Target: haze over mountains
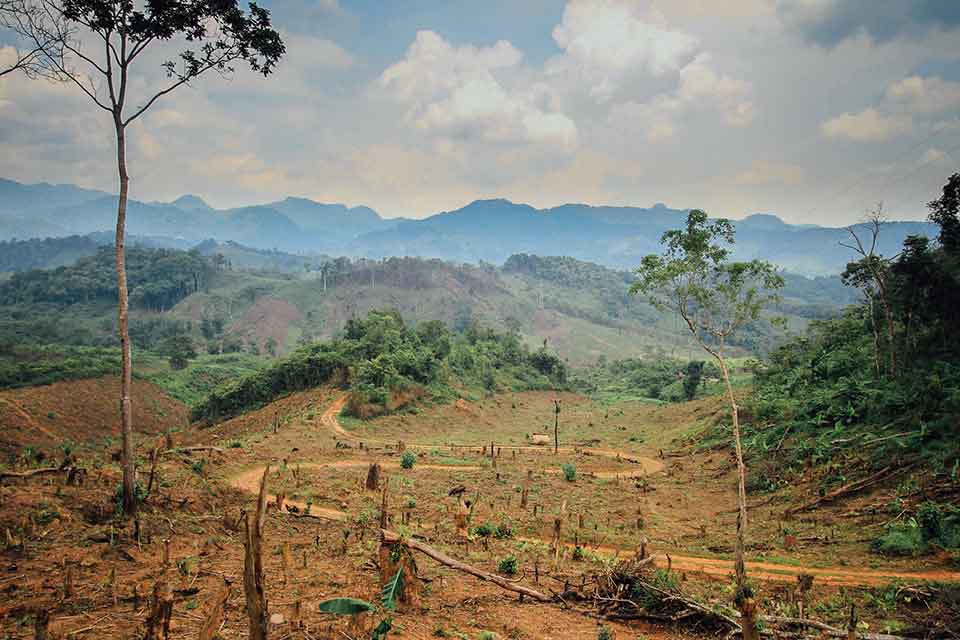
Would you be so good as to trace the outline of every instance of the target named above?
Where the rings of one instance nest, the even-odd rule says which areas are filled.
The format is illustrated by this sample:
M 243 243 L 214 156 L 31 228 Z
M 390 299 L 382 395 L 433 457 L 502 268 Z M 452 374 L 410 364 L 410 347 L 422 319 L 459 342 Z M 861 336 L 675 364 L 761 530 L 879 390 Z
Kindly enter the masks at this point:
M 360 257 L 417 256 L 464 262 L 502 263 L 512 254 L 564 255 L 616 268 L 635 267 L 643 255 L 658 251 L 660 234 L 683 223 L 686 210 L 673 209 L 659 202 L 651 208 L 594 206 L 574 203 L 543 210 L 501 199 L 475 201 L 459 209 L 419 219 L 387 219 L 365 206 L 350 207 L 291 197 L 281 201 L 224 210 L 213 209 L 199 196 L 185 195 L 169 203 L 129 201 L 128 234 L 150 239 L 150 243 L 184 248 L 212 238 L 220 242 L 232 241 L 259 248 Z M 25 184 L 0 178 L 0 240 L 54 237 L 112 231 L 115 222 L 116 195 L 69 185 Z M 737 229 L 736 257 L 767 259 L 792 272 L 808 275 L 826 275 L 840 272 L 853 255 L 838 243 L 848 237 L 846 229 L 789 224 L 772 214 L 756 214 L 735 222 Z M 924 221 L 891 222 L 884 230 L 877 250 L 884 255 L 895 255 L 908 234 L 936 235 L 932 225 Z

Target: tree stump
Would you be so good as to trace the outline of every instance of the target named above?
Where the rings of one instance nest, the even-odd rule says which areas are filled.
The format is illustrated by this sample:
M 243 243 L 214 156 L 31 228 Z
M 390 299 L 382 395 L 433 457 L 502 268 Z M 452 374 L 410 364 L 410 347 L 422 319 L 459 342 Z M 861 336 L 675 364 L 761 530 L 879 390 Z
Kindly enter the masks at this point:
M 379 463 L 372 463 L 368 469 L 365 485 L 366 490 L 371 491 L 375 491 L 379 490 L 380 474 L 381 469 Z
M 387 543 L 382 541 L 379 552 L 380 578 L 380 585 L 381 589 L 396 576 L 397 572 L 402 569 L 400 594 L 397 600 L 397 608 L 415 608 L 420 603 L 420 580 L 417 576 L 417 566 L 411 551 L 405 545 Z

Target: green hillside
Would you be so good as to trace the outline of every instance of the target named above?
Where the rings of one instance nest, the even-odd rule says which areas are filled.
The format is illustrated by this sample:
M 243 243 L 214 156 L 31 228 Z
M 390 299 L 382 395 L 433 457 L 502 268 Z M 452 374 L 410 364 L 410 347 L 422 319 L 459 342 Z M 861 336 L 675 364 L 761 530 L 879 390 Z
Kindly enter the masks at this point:
M 259 357 L 282 356 L 309 342 L 341 334 L 349 321 L 377 309 L 397 309 L 412 326 L 435 319 L 460 332 L 474 323 L 510 329 L 529 347 L 548 346 L 572 366 L 592 365 L 600 359 L 667 357 L 682 360 L 697 356 L 679 324 L 626 293 L 632 274 L 568 258 L 514 255 L 503 267 L 466 265 L 414 258 L 392 258 L 380 261 L 346 259 L 301 261 L 288 254 L 255 251 L 221 245 L 196 251 L 139 248 L 130 250 L 131 335 L 136 351 L 155 354 L 160 359 L 170 356 L 171 342 L 185 335 L 198 352 L 218 355 L 242 352 Z M 42 346 L 111 348 L 117 346 L 112 254 L 106 247 L 68 267 L 18 272 L 0 286 L 0 362 L 6 372 L 4 386 L 48 379 L 46 374 L 25 370 L 27 359 L 15 354 Z M 782 310 L 794 332 L 800 332 L 812 318 L 826 318 L 857 294 L 834 278 L 807 279 L 790 275 Z M 742 356 L 769 351 L 774 336 L 750 329 L 741 338 L 735 353 Z M 75 375 L 104 368 L 111 355 L 75 367 Z M 255 261 L 256 269 L 242 269 L 231 261 Z M 227 259 L 219 248 L 233 250 Z

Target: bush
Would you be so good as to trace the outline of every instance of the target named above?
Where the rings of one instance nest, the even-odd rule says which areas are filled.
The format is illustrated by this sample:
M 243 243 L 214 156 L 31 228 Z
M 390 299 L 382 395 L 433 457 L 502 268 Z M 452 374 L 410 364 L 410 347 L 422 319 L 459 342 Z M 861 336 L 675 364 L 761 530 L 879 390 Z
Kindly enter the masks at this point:
M 401 458 L 400 464 L 403 469 L 412 469 L 416 461 L 416 456 L 413 452 L 409 451 L 405 451 Z
M 926 548 L 923 538 L 923 533 L 914 520 L 907 523 L 898 523 L 888 526 L 885 533 L 873 542 L 873 547 L 876 552 L 890 556 L 914 556 L 922 554 Z
M 122 483 L 117 485 L 114 495 L 114 512 L 117 517 L 123 514 L 123 487 Z M 142 504 L 146 497 L 146 489 L 140 482 L 136 482 L 134 486 L 134 498 L 136 504 Z
M 514 533 L 512 527 L 510 523 L 502 523 L 496 527 L 494 534 L 496 538 L 501 539 L 509 539 L 514 537 Z
M 518 567 L 518 562 L 516 556 L 511 555 L 500 560 L 498 567 L 499 572 L 505 575 L 516 575 Z
M 662 591 L 677 593 L 679 586 L 679 582 L 676 575 L 665 569 L 657 569 L 653 574 L 648 581 L 652 586 Z M 631 592 L 632 599 L 634 600 L 644 608 L 653 608 L 663 600 L 663 595 L 655 591 L 648 591 L 642 583 L 638 582 L 633 585 Z
M 915 517 L 903 522 L 895 523 L 888 526 L 883 534 L 873 542 L 873 549 L 881 554 L 893 556 L 914 556 L 929 552 L 933 548 L 955 549 L 960 548 L 960 509 L 952 505 L 926 501 L 918 506 Z
M 604 626 L 600 626 L 598 630 L 597 640 L 614 640 L 614 635 L 612 631 L 608 627 Z
M 567 482 L 575 482 L 577 473 L 575 464 L 570 463 L 564 463 L 561 467 L 562 472 L 564 477 Z
M 489 537 L 495 533 L 496 529 L 495 525 L 491 523 L 484 523 L 479 525 L 473 529 L 473 534 L 478 537 L 486 538 Z

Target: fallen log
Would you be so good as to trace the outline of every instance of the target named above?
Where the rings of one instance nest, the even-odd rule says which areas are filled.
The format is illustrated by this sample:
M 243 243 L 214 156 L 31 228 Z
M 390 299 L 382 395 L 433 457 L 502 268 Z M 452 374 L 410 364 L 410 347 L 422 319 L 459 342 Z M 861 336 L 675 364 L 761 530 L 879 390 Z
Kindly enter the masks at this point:
M 86 473 L 86 469 L 71 466 L 65 467 L 48 467 L 29 470 L 21 472 L 9 471 L 0 471 L 0 480 L 11 478 L 29 478 L 34 476 L 63 473 L 69 477 L 71 474 Z
M 823 504 L 830 503 L 840 498 L 860 491 L 887 479 L 894 474 L 894 470 L 892 466 L 888 466 L 883 469 L 863 479 L 845 485 L 823 495 L 814 500 L 800 506 L 787 509 L 785 512 L 788 516 L 815 508 Z M 897 470 L 897 472 L 903 472 L 907 467 Z
M 494 583 L 504 589 L 515 592 L 540 602 L 553 602 L 555 598 L 521 585 L 515 584 L 495 574 L 489 573 L 450 557 L 436 549 L 416 540 L 402 537 L 398 533 L 381 528 L 382 541 L 389 544 L 399 544 L 420 552 L 445 566 L 467 573 L 482 580 Z
M 223 453 L 224 449 L 213 446 L 188 446 L 186 447 L 171 448 L 162 451 L 159 455 L 165 455 L 183 453 L 189 453 L 197 451 L 211 451 L 219 453 Z
M 848 631 L 837 628 L 818 621 L 806 619 L 777 616 L 761 616 L 762 620 L 769 624 L 792 625 L 810 627 L 821 631 L 832 637 L 848 637 Z M 860 632 L 856 632 L 856 637 L 862 640 L 908 640 L 906 637 L 887 634 Z

